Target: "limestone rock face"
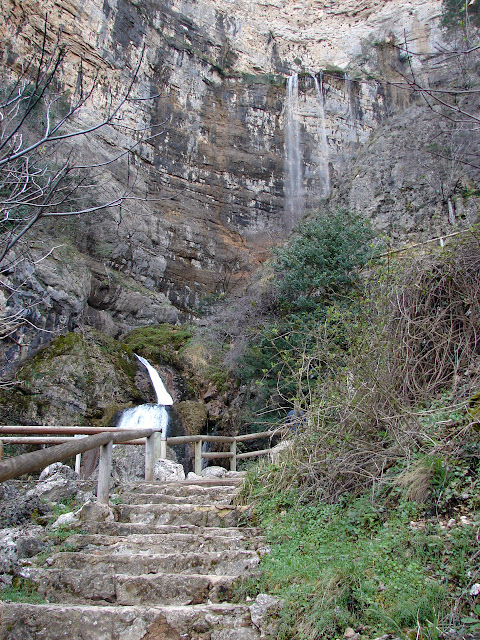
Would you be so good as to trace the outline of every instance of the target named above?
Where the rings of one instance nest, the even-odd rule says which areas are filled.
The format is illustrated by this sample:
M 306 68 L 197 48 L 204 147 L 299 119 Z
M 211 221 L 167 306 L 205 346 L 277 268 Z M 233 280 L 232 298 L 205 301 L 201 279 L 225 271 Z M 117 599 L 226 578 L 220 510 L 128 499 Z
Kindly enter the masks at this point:
M 86 331 L 82 334 L 70 333 L 55 339 L 52 343 L 27 362 L 17 375 L 20 386 L 2 392 L 0 413 L 3 424 L 91 424 L 95 421 L 108 426 L 110 418 L 118 408 L 133 403 L 139 404 L 143 401 L 133 381 L 137 367 L 132 355 L 113 340 L 95 331 Z
M 60 28 L 69 51 L 60 78 L 63 89 L 73 95 L 79 79 L 79 56 L 83 58 L 82 72 L 86 83 L 95 82 L 94 93 L 79 115 L 79 125 L 86 127 L 98 122 L 111 103 L 120 100 L 140 60 L 134 98 L 122 111 L 122 128 L 97 131 L 75 147 L 80 160 L 103 162 L 112 156 L 112 148 L 121 153 L 135 145 L 133 152 L 114 163 L 102 185 L 107 198 L 123 193 L 127 183 L 137 199 L 126 201 L 121 207 L 78 219 L 72 227 L 45 228 L 46 236 L 67 233 L 75 247 L 55 250 L 52 255 L 30 267 L 29 282 L 46 304 L 31 310 L 32 320 L 55 334 L 88 324 L 114 337 L 140 325 L 183 320 L 205 294 L 223 292 L 242 284 L 250 271 L 265 257 L 265 249 L 288 232 L 303 211 L 285 219 L 285 79 L 293 72 L 300 73 L 297 118 L 300 122 L 305 209 L 316 207 L 325 193 L 325 171 L 337 185 L 347 160 L 391 114 L 408 107 L 409 97 L 392 86 L 347 78 L 374 72 L 388 80 L 397 78 L 390 64 L 404 65 L 394 44 L 406 35 L 413 53 L 432 51 L 437 38 L 440 0 L 346 0 L 296 4 L 288 0 L 271 0 L 253 5 L 246 0 L 231 4 L 230 0 L 187 1 L 73 0 L 6 0 L 1 4 L 0 27 L 8 43 L 0 60 L 6 72 L 12 77 L 42 38 L 45 12 L 49 17 L 47 45 L 50 49 Z M 27 330 L 24 351 L 30 354 L 47 339 L 43 333 L 32 342 Z M 320 74 L 325 112 L 322 118 L 315 82 L 310 73 Z M 141 129 L 155 133 L 155 137 L 139 142 Z M 18 347 L 11 345 L 10 359 L 18 358 Z M 414 216 L 403 224 L 405 229 L 416 225 Z M 328 145 L 328 158 L 321 148 L 323 138 Z
M 205 428 L 207 423 L 208 415 L 206 405 L 200 402 L 190 400 L 186 400 L 175 404 L 175 410 L 179 416 L 187 434 L 190 435 L 198 435 L 205 432 Z

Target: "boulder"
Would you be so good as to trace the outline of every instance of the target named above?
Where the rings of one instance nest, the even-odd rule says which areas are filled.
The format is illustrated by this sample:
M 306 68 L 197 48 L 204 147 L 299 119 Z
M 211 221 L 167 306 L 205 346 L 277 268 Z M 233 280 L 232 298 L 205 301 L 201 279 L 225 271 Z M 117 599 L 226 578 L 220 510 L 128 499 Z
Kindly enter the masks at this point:
M 274 619 L 283 605 L 282 599 L 278 597 L 265 594 L 259 594 L 252 605 L 249 606 L 252 621 L 255 626 L 259 629 L 261 638 L 274 637 L 276 636 L 276 627 Z
M 157 460 L 154 466 L 154 480 L 166 482 L 185 480 L 185 473 L 182 465 L 173 462 L 169 460 Z
M 85 522 L 112 522 L 115 520 L 113 510 L 107 505 L 102 505 L 95 502 L 91 502 L 84 505 L 75 515 L 79 517 L 80 521 Z
M 117 483 L 130 482 L 138 480 L 143 480 L 145 476 L 145 448 L 142 446 L 120 445 L 116 445 L 113 450 L 112 471 L 112 476 L 116 484 Z
M 218 466 L 209 466 L 202 470 L 202 476 L 205 478 L 213 477 L 218 478 L 223 478 L 227 476 L 227 471 L 225 468 Z
M 70 480 L 75 480 L 79 479 L 79 475 L 70 467 L 60 462 L 56 462 L 46 467 L 41 473 L 39 477 L 39 482 L 43 482 L 55 476 L 63 477 Z
M 25 536 L 17 539 L 16 545 L 17 547 L 17 555 L 19 559 L 29 558 L 35 556 L 46 548 L 46 543 L 39 538 L 31 536 Z
M 24 494 L 16 485 L 14 482 L 8 482 L 0 486 L 0 499 L 1 503 L 0 518 L 0 528 L 16 526 L 48 515 L 51 511 L 50 507 L 46 504 L 42 503 L 38 495 L 34 492 L 29 495 Z
M 0 575 L 14 574 L 19 570 L 19 559 L 31 557 L 44 549 L 46 545 L 42 540 L 43 528 L 37 525 L 22 526 L 5 529 L 0 531 Z M 8 580 L 1 579 L 1 581 L 8 584 Z
M 77 495 L 79 491 L 79 488 L 75 481 L 58 474 L 54 474 L 45 481 L 44 482 L 40 482 L 32 489 L 27 492 L 27 497 L 36 496 L 48 502 L 54 503 L 69 500 Z
M 270 450 L 269 456 L 272 462 L 275 463 L 284 456 L 291 450 L 292 446 L 292 440 L 284 440 L 280 442 Z
M 55 522 L 51 526 L 52 530 L 60 527 L 70 526 L 74 526 L 78 524 L 79 518 L 76 513 L 69 512 L 59 516 Z

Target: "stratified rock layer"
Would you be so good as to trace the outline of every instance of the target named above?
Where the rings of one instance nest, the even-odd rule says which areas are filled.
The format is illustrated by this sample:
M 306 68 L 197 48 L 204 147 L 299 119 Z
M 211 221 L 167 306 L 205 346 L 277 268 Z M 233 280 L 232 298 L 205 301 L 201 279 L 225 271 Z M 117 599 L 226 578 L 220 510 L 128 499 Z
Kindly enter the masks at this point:
M 286 234 L 304 211 L 295 211 L 286 220 L 284 205 L 285 119 L 285 85 L 288 74 L 299 72 L 299 119 L 301 134 L 303 182 L 306 209 L 317 207 L 325 188 L 326 171 L 335 185 L 346 161 L 386 118 L 409 105 L 409 96 L 391 85 L 349 80 L 374 72 L 388 81 L 400 77 L 394 68 L 407 69 L 395 45 L 406 36 L 413 53 L 433 51 L 437 37 L 440 0 L 380 0 L 324 1 L 296 4 L 286 0 L 257 3 L 216 0 L 204 2 L 105 0 L 68 1 L 6 0 L 1 4 L 0 27 L 8 39 L 1 61 L 7 73 L 16 74 L 36 43 L 39 47 L 47 11 L 47 47 L 51 49 L 60 30 L 69 50 L 59 81 L 72 95 L 79 81 L 79 58 L 83 57 L 82 76 L 87 88 L 97 75 L 95 91 L 79 115 L 79 123 L 87 127 L 99 121 L 109 104 L 120 101 L 139 61 L 140 65 L 133 95 L 143 100 L 128 102 L 122 112 L 122 129 L 98 131 L 75 146 L 81 159 L 100 163 L 135 144 L 128 166 L 126 156 L 112 165 L 110 178 L 101 182 L 105 198 L 123 193 L 127 183 L 139 199 L 125 202 L 121 208 L 82 218 L 71 227 L 48 228 L 49 233 L 67 232 L 76 245 L 66 265 L 60 248 L 26 274 L 41 301 L 29 310 L 35 325 L 59 333 L 87 323 L 114 336 L 139 325 L 183 320 L 205 293 L 224 292 L 242 283 L 271 245 Z M 30 335 L 27 329 L 24 350 L 30 353 L 52 334 Z M 322 73 L 325 113 L 323 119 L 312 74 Z M 139 142 L 140 130 L 156 133 L 154 138 Z M 15 360 L 18 351 L 13 346 L 8 358 Z M 329 157 L 320 149 L 326 139 Z

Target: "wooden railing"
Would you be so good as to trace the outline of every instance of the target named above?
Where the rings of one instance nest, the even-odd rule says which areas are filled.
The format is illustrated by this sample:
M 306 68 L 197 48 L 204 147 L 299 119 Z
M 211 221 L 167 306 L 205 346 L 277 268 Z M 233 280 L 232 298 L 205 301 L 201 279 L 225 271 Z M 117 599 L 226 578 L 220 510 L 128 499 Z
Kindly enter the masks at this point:
M 100 460 L 97 493 L 97 502 L 108 505 L 113 444 L 145 445 L 145 481 L 153 480 L 154 463 L 158 459 L 167 459 L 167 445 L 194 444 L 194 470 L 197 475 L 201 475 L 202 459 L 230 459 L 230 470 L 237 471 L 237 460 L 268 454 L 272 448 L 241 453 L 237 452 L 237 443 L 256 439 L 269 438 L 285 432 L 285 427 L 263 432 L 232 437 L 203 435 L 162 438 L 159 429 L 126 430 L 115 428 L 64 426 L 0 426 L 0 482 L 40 470 L 53 463 L 68 459 L 90 450 L 100 448 Z M 2 460 L 4 444 L 50 444 L 54 446 Z M 203 442 L 229 443 L 229 452 L 202 452 Z M 81 438 L 74 436 L 87 436 Z

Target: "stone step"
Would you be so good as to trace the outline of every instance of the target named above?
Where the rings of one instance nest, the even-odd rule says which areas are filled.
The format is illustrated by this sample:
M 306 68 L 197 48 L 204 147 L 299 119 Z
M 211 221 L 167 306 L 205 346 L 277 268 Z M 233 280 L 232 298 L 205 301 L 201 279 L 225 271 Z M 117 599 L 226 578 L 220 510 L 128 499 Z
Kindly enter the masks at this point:
M 130 529 L 136 525 L 119 525 L 130 530 L 127 534 L 111 535 L 102 533 L 82 534 L 75 534 L 69 537 L 68 542 L 70 548 L 95 552 L 102 551 L 121 553 L 147 553 L 156 554 L 179 553 L 193 551 L 212 552 L 236 549 L 241 550 L 263 550 L 266 546 L 266 541 L 258 529 L 226 529 L 188 527 L 184 528 L 167 526 L 156 528 L 157 533 L 136 533 Z
M 205 527 L 236 527 L 249 510 L 247 506 L 178 504 L 170 505 L 152 504 L 131 505 L 127 504 L 119 504 L 114 507 L 119 523 L 145 524 L 154 527 L 161 525 L 181 525 L 188 524 Z
M 222 491 L 217 493 L 213 492 L 198 493 L 193 495 L 179 495 L 167 493 L 142 493 L 134 492 L 121 494 L 118 504 L 190 504 L 203 505 L 207 504 L 224 505 L 231 505 L 235 497 L 235 493 Z
M 202 479 L 195 481 L 188 480 L 171 482 L 163 482 L 155 481 L 149 482 L 145 481 L 141 481 L 133 483 L 126 483 L 122 484 L 122 491 L 131 492 L 137 491 L 143 493 L 159 493 L 163 492 L 172 495 L 193 495 L 197 493 L 204 493 L 210 491 L 215 493 L 223 491 L 227 492 L 236 493 L 244 481 L 241 479 L 215 479 Z
M 238 490 L 240 483 L 236 482 L 234 483 L 230 482 L 222 484 L 209 482 L 204 482 L 200 484 L 192 484 L 185 481 L 179 482 L 142 482 L 123 484 L 121 490 L 122 492 L 158 493 L 182 496 L 200 494 L 200 495 L 221 493 L 230 494 L 235 494 Z
M 187 605 L 226 601 L 232 594 L 232 586 L 238 576 L 221 575 L 175 574 L 163 574 L 125 575 L 99 571 L 89 566 L 85 566 L 80 569 L 55 569 L 24 567 L 21 575 L 37 585 L 37 591 L 40 596 L 50 602 L 77 604 L 94 604 L 103 605 L 107 603 L 130 606 L 135 605 Z
M 260 634 L 252 624 L 249 607 L 243 605 L 223 604 L 185 606 L 154 607 L 82 606 L 55 604 L 38 605 L 17 603 L 0 603 L 0 640 L 183 640 L 259 640 Z
M 145 553 L 141 554 L 125 551 L 118 553 L 108 551 L 104 553 L 97 550 L 89 552 L 64 552 L 47 559 L 46 563 L 49 567 L 57 569 L 79 569 L 87 566 L 92 570 L 104 573 L 130 575 L 153 574 L 203 574 L 236 576 L 255 570 L 260 560 L 260 555 L 256 551 L 234 550 L 226 550 L 219 552 L 181 553 L 159 554 Z

